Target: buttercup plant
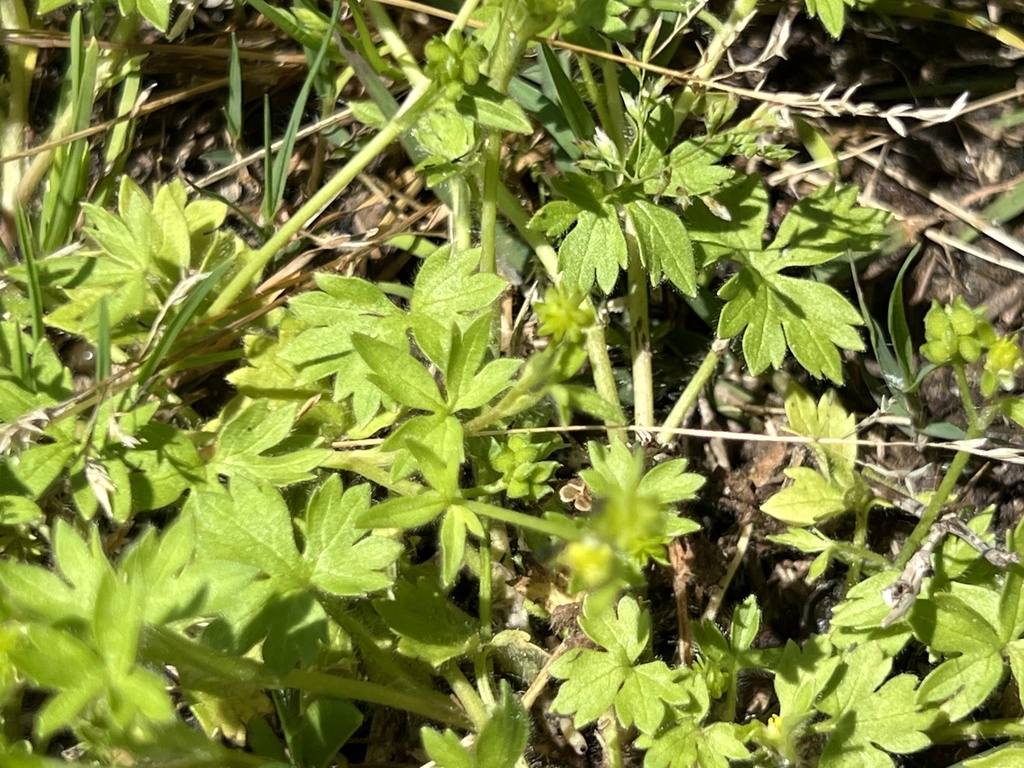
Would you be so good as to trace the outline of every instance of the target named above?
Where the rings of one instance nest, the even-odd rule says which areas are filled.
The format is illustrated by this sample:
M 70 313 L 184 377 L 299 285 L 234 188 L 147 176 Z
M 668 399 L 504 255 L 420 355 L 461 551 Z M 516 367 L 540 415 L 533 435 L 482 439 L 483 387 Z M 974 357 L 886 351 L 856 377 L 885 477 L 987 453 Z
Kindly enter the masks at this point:
M 742 0 L 714 9 L 691 3 L 543 0 L 468 0 L 447 13 L 423 5 L 432 26 L 378 0 L 235 4 L 230 54 L 226 27 L 213 29 L 227 61 L 226 136 L 202 162 L 251 164 L 263 189 L 234 201 L 181 180 L 132 180 L 143 83 L 149 81 L 141 30 L 175 39 L 214 11 L 160 0 L 94 2 L 48 17 L 64 3 L 0 2 L 8 63 L 0 202 L 5 227 L 0 366 L 0 765 L 26 768 L 62 765 L 223 766 L 439 765 L 443 768 L 820 766 L 940 764 L 944 744 L 972 753 L 964 765 L 1012 766 L 1022 758 L 1018 687 L 1024 667 L 1020 556 L 1024 526 L 1000 520 L 1005 542 L 989 533 L 994 510 L 972 507 L 968 462 L 1000 418 L 1024 427 L 1024 402 L 1013 393 L 1023 361 L 1018 341 L 961 298 L 928 310 L 919 351 L 905 316 L 901 271 L 890 299 L 887 341 L 865 298 L 855 309 L 844 275 L 887 244 L 891 216 L 834 179 L 784 190 L 761 173 L 805 152 L 838 172 L 822 115 L 883 116 L 900 126 L 935 114 L 737 85 L 767 72 L 769 59 L 736 55 L 749 27 L 773 22 L 779 54 L 796 13 Z M 865 326 L 887 390 L 914 438 L 929 434 L 913 407 L 923 378 L 951 369 L 967 421 L 936 489 L 899 496 L 857 441 L 868 429 L 844 383 L 866 347 Z M 67 25 L 67 75 L 48 131 L 59 145 L 26 159 L 40 29 Z M 270 97 L 251 110 L 261 52 L 246 47 L 249 24 L 303 48 L 306 72 L 284 116 Z M 787 433 L 747 435 L 804 445 L 765 473 L 748 501 L 729 463 L 748 459 L 717 444 L 740 428 L 774 424 L 773 404 L 784 408 Z M 986 19 L 899 3 L 861 2 L 856 10 L 953 22 L 1013 46 L 1011 32 Z M 362 209 L 359 184 L 395 209 L 395 226 L 341 234 L 334 212 Z M 727 428 L 676 435 L 696 411 L 712 426 L 728 387 L 764 393 L 764 404 L 743 398 Z M 805 13 L 837 39 L 854 4 L 807 0 Z M 905 540 L 879 529 L 878 509 L 892 504 L 919 516 Z M 813 593 L 779 637 L 781 595 L 757 583 Z M 253 159 L 240 157 L 250 115 L 263 111 L 264 145 Z M 394 145 L 413 183 L 389 175 Z M 327 127 L 307 153 L 305 119 Z M 892 539 L 902 548 L 895 558 L 874 542 Z M 717 506 L 745 510 L 732 521 Z

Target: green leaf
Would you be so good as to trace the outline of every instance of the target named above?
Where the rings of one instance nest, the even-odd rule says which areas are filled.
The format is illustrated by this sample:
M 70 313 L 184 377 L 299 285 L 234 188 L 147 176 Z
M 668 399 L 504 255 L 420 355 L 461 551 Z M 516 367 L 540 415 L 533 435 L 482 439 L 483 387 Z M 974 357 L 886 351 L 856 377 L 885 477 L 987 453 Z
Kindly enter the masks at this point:
M 784 470 L 785 475 L 793 480 L 793 484 L 784 488 L 761 505 L 761 510 L 772 517 L 794 526 L 805 526 L 814 525 L 846 511 L 847 504 L 843 490 L 830 483 L 818 471 L 805 467 L 796 467 Z
M 478 312 L 490 306 L 505 289 L 507 282 L 497 275 L 476 272 L 481 252 L 476 248 L 452 254 L 449 248 L 443 247 L 425 260 L 416 279 L 411 307 L 414 325 L 417 317 L 427 316 L 443 323 L 448 318 Z
M 305 449 L 268 457 L 262 454 L 281 443 L 291 432 L 297 415 L 298 404 L 290 403 L 272 411 L 268 400 L 260 399 L 236 414 L 223 425 L 216 443 L 216 451 L 208 466 L 208 473 L 249 478 L 255 481 L 264 481 L 280 486 L 309 479 L 313 468 L 317 467 L 328 455 L 327 450 Z
M 106 572 L 99 586 L 96 596 L 95 608 L 92 625 L 95 644 L 109 672 L 119 677 L 127 675 L 135 663 L 138 645 L 138 637 L 142 625 L 144 610 L 144 594 L 138 586 L 134 588 L 110 571 Z
M 616 655 L 587 649 L 576 648 L 569 651 L 551 665 L 550 671 L 553 676 L 564 679 L 556 697 L 550 706 L 551 711 L 573 716 L 577 728 L 597 720 L 610 708 L 619 690 L 631 672 L 632 666 Z
M 0 499 L 0 525 L 9 526 L 15 526 L 39 521 L 43 516 L 42 509 L 34 502 L 22 495 L 2 495 Z
M 704 728 L 700 727 L 697 718 L 683 717 L 675 726 L 656 735 L 642 734 L 636 741 L 636 745 L 647 750 L 644 762 L 645 768 L 728 768 L 730 760 L 743 760 L 750 757 L 742 737 L 741 726 L 732 723 L 716 722 Z
M 445 405 L 434 379 L 427 371 L 425 367 L 411 356 L 407 346 L 403 349 L 366 335 L 357 333 L 352 335 L 352 342 L 359 355 L 373 372 L 370 380 L 390 397 L 398 402 L 413 408 L 434 412 L 444 410 Z
M 459 113 L 469 118 L 474 124 L 498 130 L 522 134 L 532 133 L 533 127 L 522 108 L 510 98 L 482 83 L 478 83 L 469 87 L 465 96 L 457 102 L 456 107 Z
M 530 731 L 529 716 L 520 703 L 513 696 L 508 682 L 503 680 L 497 704 L 490 717 L 478 733 L 475 746 L 476 764 L 479 768 L 513 768 L 523 755 Z
M 564 283 L 568 290 L 583 295 L 590 294 L 595 282 L 606 295 L 612 290 L 618 278 L 620 267 L 626 267 L 628 256 L 626 242 L 614 209 L 605 206 L 599 215 L 585 209 L 580 211 L 576 225 L 564 239 L 558 250 L 559 267 L 562 271 Z
M 813 714 L 815 700 L 832 678 L 842 661 L 841 657 L 834 653 L 827 637 L 820 636 L 808 642 L 801 650 L 791 639 L 787 644 L 775 669 L 775 689 L 780 705 L 780 716 L 783 721 L 782 727 L 797 728 Z
M 667 158 L 669 176 L 667 184 L 662 178 L 651 179 L 645 182 L 644 191 L 650 195 L 666 194 L 688 200 L 693 197 L 712 195 L 717 193 L 725 183 L 736 176 L 735 171 L 725 165 L 720 165 L 724 151 L 728 149 L 727 145 L 714 146 L 705 135 L 680 143 L 674 147 Z
M 476 764 L 469 750 L 461 745 L 459 738 L 453 731 L 447 730 L 442 733 L 425 727 L 420 730 L 424 748 L 428 756 L 440 768 L 476 768 Z
M 631 674 L 625 680 L 614 702 L 617 717 L 622 725 L 627 728 L 635 725 L 642 733 L 655 734 L 663 723 L 671 705 L 681 705 L 690 699 L 685 687 L 677 679 L 678 675 L 674 672 L 662 661 L 656 661 L 634 667 Z
M 634 662 L 647 645 L 650 635 L 650 614 L 641 610 L 635 598 L 625 594 L 619 601 L 615 611 L 601 609 L 601 603 L 595 598 L 589 597 L 584 601 L 583 614 L 579 620 L 580 627 L 591 640 L 610 651 L 621 651 L 629 662 Z
M 673 503 L 695 499 L 697 491 L 705 484 L 705 479 L 699 475 L 686 472 L 687 464 L 686 459 L 677 459 L 658 464 L 643 476 L 637 488 L 637 494 L 649 494 L 664 503 Z
M 40 498 L 61 473 L 77 449 L 74 444 L 63 441 L 46 444 L 34 444 L 8 463 L 12 475 L 25 487 L 30 497 Z
M 838 39 L 842 33 L 845 19 L 845 5 L 844 0 L 805 0 L 808 14 L 819 18 L 825 28 L 833 38 Z
M 677 215 L 669 210 L 644 200 L 628 202 L 625 207 L 634 227 L 640 257 L 649 272 L 652 285 L 658 285 L 665 277 L 683 293 L 690 296 L 696 295 L 696 272 L 691 241 L 687 230 Z
M 453 410 L 465 410 L 477 408 L 489 403 L 500 394 L 512 386 L 515 375 L 523 365 L 523 360 L 504 358 L 489 362 L 465 383 L 461 392 L 453 405 Z
M 958 596 L 949 593 L 940 592 L 926 598 L 919 599 L 909 620 L 916 636 L 932 650 L 944 653 L 982 653 L 1000 650 L 1003 644 L 998 632 L 986 616 L 990 615 L 997 620 L 996 612 L 985 611 L 985 616 Z
M 465 555 L 467 531 L 464 516 L 473 514 L 463 507 L 452 507 L 443 518 L 439 533 L 439 542 L 441 549 L 441 574 L 442 584 L 446 587 L 451 587 L 463 564 Z
M 851 733 L 837 726 L 833 740 L 845 742 L 841 750 L 849 750 L 848 742 L 870 743 L 892 752 L 906 753 L 920 750 L 930 745 L 931 741 L 924 732 L 935 723 L 938 713 L 933 710 L 921 712 L 915 701 L 916 677 L 907 673 L 887 679 L 893 662 L 876 643 L 864 643 L 852 647 L 843 659 L 843 670 L 835 687 L 819 700 L 816 707 L 839 722 L 849 716 L 857 725 Z
M 781 223 L 773 241 L 767 250 L 783 253 L 787 266 L 811 266 L 825 263 L 849 252 L 861 253 L 873 250 L 884 240 L 884 229 L 891 215 L 879 209 L 855 205 L 859 189 L 852 187 L 837 190 L 833 184 L 819 189 L 793 206 Z
M 856 437 L 856 417 L 852 414 L 848 414 L 839 401 L 834 390 L 829 390 L 816 404 L 807 392 L 794 382 L 787 387 L 785 406 L 790 429 L 798 435 L 811 438 L 848 439 Z M 822 474 L 828 479 L 842 481 L 854 471 L 857 454 L 857 444 L 851 443 L 815 444 L 811 446 Z M 843 487 L 843 483 L 839 481 L 839 487 Z
M 749 368 L 756 374 L 781 364 L 787 348 L 791 350 L 799 363 L 816 377 L 826 376 L 839 384 L 843 378 L 838 348 L 860 351 L 865 347 L 855 327 L 864 323 L 857 310 L 837 291 L 829 286 L 783 273 L 787 268 L 822 264 L 855 251 L 870 249 L 882 242 L 887 215 L 873 209 L 854 207 L 850 190 L 836 191 L 831 188 L 807 198 L 790 211 L 771 245 L 766 250 L 761 240 L 769 206 L 763 189 L 755 177 L 722 189 L 717 198 L 729 212 L 729 221 L 715 217 L 703 203 L 695 202 L 688 211 L 689 233 L 705 265 L 726 258 L 741 262 L 741 269 L 719 290 L 719 296 L 727 301 L 719 320 L 718 336 L 728 339 L 743 332 L 743 351 Z
M 313 585 L 330 593 L 342 596 L 356 596 L 388 587 L 394 578 L 387 572 L 403 550 L 402 544 L 395 540 L 370 534 L 356 525 L 356 520 L 370 509 L 370 490 L 368 485 L 353 486 L 343 493 L 339 475 L 330 475 L 311 497 L 306 510 L 306 547 L 302 557 L 310 569 L 310 580 Z
M 761 613 L 758 607 L 755 595 L 750 595 L 734 610 L 730 630 L 730 645 L 734 651 L 741 652 L 750 649 L 759 632 L 761 617 Z
M 232 479 L 229 494 L 221 492 L 200 492 L 191 497 L 195 500 L 193 509 L 200 554 L 207 558 L 224 560 L 250 565 L 269 577 L 283 589 L 302 586 L 303 567 L 294 538 L 290 513 L 277 491 L 266 483 L 259 484 L 243 475 Z
M 550 238 L 561 236 L 576 222 L 582 208 L 575 203 L 567 200 L 556 200 L 547 203 L 536 212 L 528 224 L 528 229 L 543 232 Z
M 595 123 L 583 100 L 563 68 L 558 58 L 547 44 L 541 43 L 539 47 L 542 53 L 543 70 L 550 79 L 555 93 L 545 92 L 549 97 L 553 96 L 555 102 L 560 108 L 575 138 L 579 140 L 590 140 L 594 135 Z
M 333 699 L 319 699 L 314 701 L 305 709 L 299 734 L 303 759 L 306 764 L 312 766 L 328 766 L 339 750 L 359 728 L 363 720 L 363 715 L 351 702 Z
M 403 654 L 424 660 L 436 667 L 467 652 L 475 645 L 478 628 L 473 618 L 459 609 L 439 588 L 439 575 L 436 569 L 429 566 L 419 566 L 409 570 L 395 585 L 393 600 L 378 599 L 373 601 L 374 608 L 395 632 L 400 636 L 399 649 Z
M 187 488 L 197 488 L 205 482 L 206 470 L 204 463 L 188 435 L 168 424 L 150 422 L 140 429 L 136 436 L 142 442 L 130 452 L 131 471 L 129 478 L 132 502 L 136 512 L 162 508 L 176 502 Z
M 917 690 L 916 703 L 924 707 L 938 705 L 952 723 L 965 717 L 984 702 L 1001 683 L 1005 675 L 1005 666 L 1000 652 L 991 650 L 965 651 L 959 656 L 946 660 L 925 677 Z
M 412 496 L 391 498 L 357 514 L 355 522 L 358 527 L 366 529 L 375 528 L 399 528 L 404 529 L 420 527 L 434 520 L 448 507 L 450 501 L 437 491 L 429 490 Z

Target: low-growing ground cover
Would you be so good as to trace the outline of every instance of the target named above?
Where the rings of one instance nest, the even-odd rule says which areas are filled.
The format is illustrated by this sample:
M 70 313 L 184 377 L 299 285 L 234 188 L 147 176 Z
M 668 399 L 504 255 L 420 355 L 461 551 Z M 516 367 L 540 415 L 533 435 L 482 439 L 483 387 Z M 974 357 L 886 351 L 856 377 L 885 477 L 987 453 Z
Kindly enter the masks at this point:
M 1024 610 L 1020 367 L 1020 114 L 1018 11 L 967 3 L 952 10 L 913 2 L 813 0 L 798 4 L 567 0 L 313 3 L 39 2 L 0 1 L 6 68 L 0 189 L 3 324 L 0 328 L 0 759 L 5 765 L 297 766 L 380 765 L 504 768 L 523 766 L 1015 766 L 1021 761 Z

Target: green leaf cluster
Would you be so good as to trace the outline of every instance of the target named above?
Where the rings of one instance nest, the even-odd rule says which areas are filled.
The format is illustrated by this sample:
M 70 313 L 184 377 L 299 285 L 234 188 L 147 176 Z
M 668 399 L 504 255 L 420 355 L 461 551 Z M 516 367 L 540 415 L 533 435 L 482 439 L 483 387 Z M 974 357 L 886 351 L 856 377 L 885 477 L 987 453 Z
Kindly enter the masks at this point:
M 834 442 L 810 444 L 817 468 L 795 467 L 783 470 L 792 482 L 761 505 L 762 511 L 792 526 L 814 525 L 851 510 L 865 511 L 878 502 L 857 470 L 856 418 L 842 407 L 834 390 L 829 390 L 816 404 L 810 394 L 792 382 L 788 388 L 785 404 L 790 430 L 795 434 L 815 440 L 826 439 Z M 812 573 L 821 574 L 828 557 L 812 565 Z
M 837 289 L 809 278 L 788 275 L 791 269 L 820 266 L 848 254 L 870 251 L 881 243 L 888 216 L 880 210 L 855 206 L 857 189 L 823 188 L 792 206 L 771 241 L 765 246 L 763 235 L 769 212 L 768 196 L 757 177 L 750 176 L 717 195 L 718 202 L 731 212 L 728 222 L 697 200 L 687 213 L 695 249 L 705 265 L 728 259 L 739 262 L 740 270 L 723 285 L 718 294 L 726 302 L 719 319 L 718 336 L 729 339 L 742 333 L 744 359 L 754 375 L 770 367 L 779 368 L 788 349 L 810 374 L 843 383 L 840 349 L 860 351 L 865 347 L 855 327 L 863 323 L 859 313 Z
M 699 530 L 699 524 L 680 515 L 675 505 L 692 499 L 704 483 L 704 477 L 685 471 L 686 461 L 681 459 L 664 462 L 645 473 L 642 451 L 632 452 L 619 442 L 606 446 L 592 441 L 588 446 L 592 467 L 579 473 L 595 498 L 595 512 L 588 525 L 588 536 L 568 546 L 563 557 L 583 587 L 597 587 L 617 577 L 632 579 L 650 561 L 667 564 L 667 545 L 675 538 Z
M 729 758 L 742 759 L 749 755 L 738 727 L 725 722 L 702 724 L 710 709 L 710 695 L 704 676 L 688 668 L 671 669 L 662 661 L 639 662 L 650 641 L 650 614 L 640 608 L 635 598 L 627 595 L 621 598 L 614 609 L 598 596 L 587 598 L 578 626 L 599 648 L 572 648 L 550 666 L 551 674 L 563 680 L 552 706 L 553 711 L 573 715 L 576 726 L 580 727 L 605 716 L 614 716 L 623 727 L 634 727 L 641 733 L 636 745 L 646 750 L 644 765 L 653 768 L 705 765 L 726 768 Z
M 219 280 L 246 261 L 248 249 L 238 237 L 222 226 L 228 213 L 226 204 L 211 200 L 187 201 L 184 185 L 178 180 L 157 188 L 151 198 L 126 176 L 120 183 L 117 214 L 91 204 L 82 204 L 88 222 L 84 232 L 92 245 L 83 251 L 48 257 L 37 262 L 38 280 L 47 296 L 61 296 L 60 305 L 46 316 L 47 324 L 84 337 L 94 343 L 99 342 L 101 305 L 105 305 L 113 344 L 147 343 L 206 275 L 216 272 Z M 27 275 L 19 269 L 11 273 L 25 280 Z

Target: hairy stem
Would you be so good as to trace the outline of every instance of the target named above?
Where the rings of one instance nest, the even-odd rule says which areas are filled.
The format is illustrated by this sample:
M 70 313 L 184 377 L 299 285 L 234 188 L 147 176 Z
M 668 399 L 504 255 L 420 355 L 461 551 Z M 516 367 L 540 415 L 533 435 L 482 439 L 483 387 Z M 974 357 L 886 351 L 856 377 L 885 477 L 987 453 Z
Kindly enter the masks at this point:
M 629 255 L 627 275 L 628 279 L 627 291 L 630 328 L 630 339 L 632 363 L 634 406 L 634 425 L 639 428 L 648 428 L 654 424 L 653 380 L 648 305 L 648 275 L 641 261 L 632 222 L 626 217 L 626 239 Z

